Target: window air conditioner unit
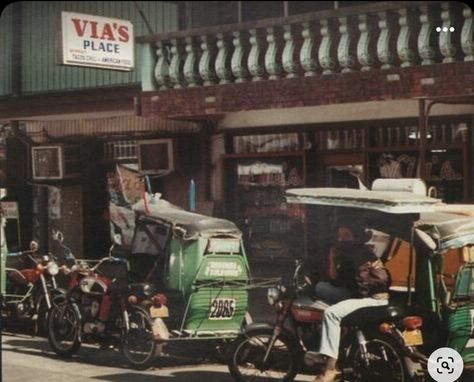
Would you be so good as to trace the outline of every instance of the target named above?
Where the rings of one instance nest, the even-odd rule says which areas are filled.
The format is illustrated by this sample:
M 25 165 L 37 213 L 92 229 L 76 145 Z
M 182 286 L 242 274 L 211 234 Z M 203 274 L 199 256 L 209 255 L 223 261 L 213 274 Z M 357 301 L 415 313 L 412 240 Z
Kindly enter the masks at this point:
M 157 139 L 153 140 L 137 141 L 139 165 L 139 172 L 143 174 L 167 174 L 174 170 L 175 166 L 174 151 L 174 143 L 173 139 Z
M 34 180 L 58 180 L 68 178 L 72 178 L 80 176 L 80 160 L 79 147 L 75 145 L 53 145 L 49 146 L 38 146 L 32 147 L 32 174 Z

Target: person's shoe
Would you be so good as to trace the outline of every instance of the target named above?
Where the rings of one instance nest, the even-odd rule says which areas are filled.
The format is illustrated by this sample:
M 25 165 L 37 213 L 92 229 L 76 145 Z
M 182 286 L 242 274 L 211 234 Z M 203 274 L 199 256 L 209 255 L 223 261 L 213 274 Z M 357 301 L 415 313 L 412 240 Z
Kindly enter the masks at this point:
M 336 364 L 337 360 L 333 358 L 328 358 L 327 361 L 325 371 L 314 379 L 313 382 L 334 382 L 339 372 L 336 367 Z

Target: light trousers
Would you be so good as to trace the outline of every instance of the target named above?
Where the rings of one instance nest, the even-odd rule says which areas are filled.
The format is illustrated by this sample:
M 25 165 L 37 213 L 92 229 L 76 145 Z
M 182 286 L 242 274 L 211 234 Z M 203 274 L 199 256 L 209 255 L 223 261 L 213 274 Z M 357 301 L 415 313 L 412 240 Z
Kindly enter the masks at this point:
M 320 347 L 320 353 L 332 358 L 337 359 L 338 357 L 341 332 L 340 323 L 343 318 L 353 312 L 361 308 L 368 307 L 374 307 L 388 304 L 388 300 L 384 299 L 364 298 L 356 299 L 348 299 L 340 302 L 327 308 L 324 312 L 322 327 L 322 331 Z

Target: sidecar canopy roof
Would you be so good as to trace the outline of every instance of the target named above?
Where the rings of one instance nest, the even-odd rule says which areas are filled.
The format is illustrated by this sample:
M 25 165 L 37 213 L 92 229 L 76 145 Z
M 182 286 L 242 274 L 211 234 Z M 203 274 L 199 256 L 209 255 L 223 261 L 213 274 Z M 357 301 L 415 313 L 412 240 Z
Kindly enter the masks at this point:
M 232 222 L 228 220 L 213 217 L 187 211 L 162 199 L 158 199 L 153 202 L 148 198 L 146 203 L 143 199 L 133 205 L 133 209 L 140 217 L 153 220 L 171 226 L 173 232 L 184 240 L 194 240 L 200 237 L 230 236 L 241 239 L 242 234 L 238 227 Z
M 438 245 L 437 251 L 442 252 L 447 249 L 461 248 L 467 245 L 474 245 L 474 206 L 464 205 L 445 205 L 437 207 L 437 212 L 431 213 L 422 213 L 419 220 L 415 223 L 415 227 L 420 229 L 431 237 Z
M 363 210 L 381 211 L 386 214 L 370 216 L 377 216 L 377 220 L 374 224 L 380 230 L 409 240 L 412 225 L 429 235 L 438 245 L 436 251 L 441 252 L 453 248 L 461 248 L 467 245 L 474 245 L 474 205 L 444 204 L 441 200 L 408 192 L 392 191 L 375 191 L 340 188 L 300 188 L 302 189 L 287 189 L 286 196 L 288 203 L 299 203 L 339 207 L 357 208 Z M 392 219 L 390 215 L 396 214 L 396 218 Z
M 441 200 L 408 192 L 398 191 L 374 191 L 344 188 L 301 188 L 299 189 L 290 189 L 286 191 L 286 198 L 288 203 L 296 203 L 322 205 L 338 207 L 349 207 L 376 210 L 388 213 L 400 214 L 411 213 L 432 212 L 437 204 L 441 203 Z

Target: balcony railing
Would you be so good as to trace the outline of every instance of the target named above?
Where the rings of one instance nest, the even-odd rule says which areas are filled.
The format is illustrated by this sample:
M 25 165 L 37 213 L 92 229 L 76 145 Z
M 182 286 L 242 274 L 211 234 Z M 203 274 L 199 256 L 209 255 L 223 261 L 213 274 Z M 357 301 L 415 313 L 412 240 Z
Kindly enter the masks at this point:
M 461 2 L 381 2 L 368 5 L 244 23 L 188 30 L 138 37 L 137 42 L 142 46 L 142 85 L 144 91 L 174 89 L 251 81 L 274 80 L 304 76 L 322 76 L 334 73 L 347 73 L 358 71 L 384 70 L 399 67 L 404 68 L 419 65 L 427 65 L 460 61 L 474 61 L 473 11 Z

